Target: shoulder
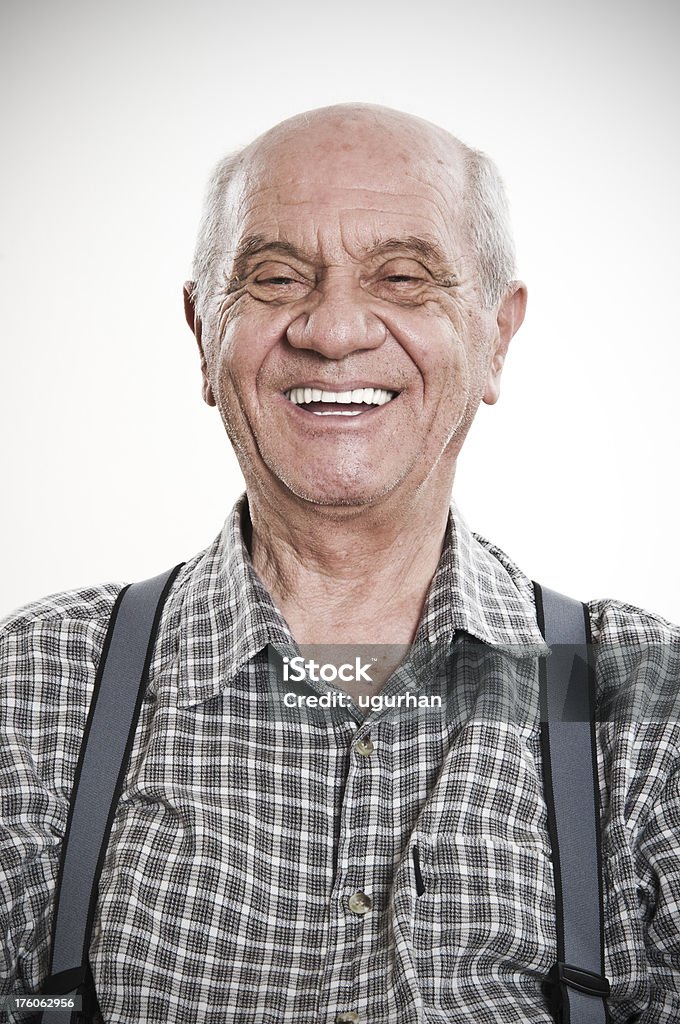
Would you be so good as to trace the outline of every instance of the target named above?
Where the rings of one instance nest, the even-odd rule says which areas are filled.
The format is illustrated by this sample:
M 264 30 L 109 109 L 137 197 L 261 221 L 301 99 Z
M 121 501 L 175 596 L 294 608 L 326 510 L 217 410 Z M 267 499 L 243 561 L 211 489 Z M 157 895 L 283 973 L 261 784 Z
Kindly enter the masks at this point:
M 0 691 L 2 695 L 0 718 L 16 764 L 22 751 L 38 762 L 49 753 L 61 760 L 68 749 L 75 756 L 93 691 L 98 666 L 112 610 L 123 584 L 111 583 L 47 596 L 15 611 L 0 624 Z
M 51 665 L 59 665 L 62 671 L 72 662 L 83 664 L 99 654 L 103 643 L 112 609 L 123 587 L 122 583 L 111 583 L 53 594 L 31 603 L 13 612 L 0 623 L 0 663 L 4 685 L 10 680 L 18 681 L 22 673 Z
M 32 650 L 38 650 L 42 647 L 57 653 L 57 647 L 63 653 L 79 638 L 84 642 L 93 641 L 101 630 L 105 631 L 115 602 L 125 584 L 119 583 L 109 583 L 96 586 L 52 594 L 17 609 L 0 622 L 0 652 L 16 646 L 25 646 L 26 641 L 30 642 Z
M 640 643 L 677 645 L 680 641 L 680 626 L 676 625 L 659 615 L 628 603 L 612 599 L 596 599 L 587 602 L 590 616 L 593 641 L 602 644 L 640 644 Z
M 17 609 L 0 622 L 0 685 L 5 693 L 21 694 L 24 700 L 47 699 L 48 693 L 62 704 L 74 697 L 76 691 L 91 690 L 115 605 L 126 585 L 121 582 L 111 582 L 52 594 Z M 165 604 L 163 619 L 176 617 L 188 584 L 202 558 L 203 552 L 182 566 L 174 579 L 170 594 Z
M 677 759 L 680 747 L 680 628 L 659 615 L 621 601 L 611 600 L 596 600 L 588 603 L 591 621 L 598 689 L 598 707 L 600 720 L 616 727 L 612 734 L 621 735 L 621 729 L 636 737 L 637 749 L 649 745 L 649 762 L 656 761 L 663 746 L 675 759 L 674 772 L 678 770 Z
M 55 593 L 36 600 L 15 610 L 0 621 L 0 639 L 5 639 L 29 630 L 47 627 L 58 629 L 69 623 L 90 622 L 94 618 L 108 619 L 114 603 L 124 584 L 120 583 L 107 583 L 99 585 Z
M 670 728 L 673 736 L 673 745 L 676 749 L 680 743 L 680 686 L 680 627 L 655 613 L 619 600 L 601 599 L 588 602 L 599 694 L 599 711 L 603 721 L 634 724 L 643 731 L 652 723 Z

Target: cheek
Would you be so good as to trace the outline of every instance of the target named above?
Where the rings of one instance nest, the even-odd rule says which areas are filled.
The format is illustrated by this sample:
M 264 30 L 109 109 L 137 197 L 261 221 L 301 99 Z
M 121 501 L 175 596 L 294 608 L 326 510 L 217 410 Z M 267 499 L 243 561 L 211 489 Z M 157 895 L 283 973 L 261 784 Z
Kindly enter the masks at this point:
M 422 384 L 422 399 L 430 421 L 430 428 L 439 438 L 441 429 L 449 440 L 462 424 L 470 423 L 482 398 L 486 381 L 486 353 L 488 349 L 488 322 L 476 311 L 463 308 L 454 303 L 444 305 L 439 303 L 426 311 L 426 315 L 401 321 L 401 330 L 395 322 L 394 331 L 400 331 L 399 340 L 419 372 Z
M 238 306 L 233 310 L 225 327 L 219 348 L 218 369 L 220 382 L 230 383 L 239 391 L 253 393 L 255 385 L 262 374 L 270 356 L 285 336 L 288 321 L 282 316 L 272 316 L 269 311 L 258 308 L 258 304 L 254 303 L 255 309 Z
M 465 325 L 461 317 L 452 315 L 438 304 L 430 304 L 415 310 L 384 318 L 387 328 L 401 346 L 417 369 L 427 389 L 463 372 L 467 362 L 464 332 Z
M 451 308 L 439 310 L 432 327 L 429 341 L 436 339 L 436 343 L 433 355 L 440 363 L 442 367 L 450 366 L 452 370 L 465 374 L 472 386 L 482 372 L 489 346 L 491 326 L 486 316 L 475 309 L 461 307 L 451 302 Z

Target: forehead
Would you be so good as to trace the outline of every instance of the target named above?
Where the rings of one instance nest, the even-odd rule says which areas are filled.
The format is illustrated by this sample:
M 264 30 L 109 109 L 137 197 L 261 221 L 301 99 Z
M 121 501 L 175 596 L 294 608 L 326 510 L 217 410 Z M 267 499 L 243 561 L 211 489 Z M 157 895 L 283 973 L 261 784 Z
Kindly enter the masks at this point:
M 385 126 L 352 121 L 317 125 L 314 130 L 291 130 L 263 140 L 245 155 L 232 187 L 230 233 L 236 247 L 244 236 L 255 234 L 317 248 L 327 255 L 368 247 L 385 237 L 413 236 L 424 239 L 452 252 L 460 250 L 460 219 L 464 204 L 465 184 L 464 160 L 454 143 L 405 126 Z

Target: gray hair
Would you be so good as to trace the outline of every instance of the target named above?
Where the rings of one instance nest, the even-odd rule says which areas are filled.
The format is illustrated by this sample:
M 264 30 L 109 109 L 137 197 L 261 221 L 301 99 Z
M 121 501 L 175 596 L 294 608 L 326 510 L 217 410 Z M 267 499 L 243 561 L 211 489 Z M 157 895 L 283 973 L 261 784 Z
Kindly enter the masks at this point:
M 502 179 L 494 162 L 482 152 L 463 145 L 467 177 L 466 228 L 472 243 L 477 263 L 482 299 L 486 309 L 495 308 L 515 273 L 515 255 L 506 194 Z M 224 216 L 229 185 L 233 180 L 245 150 L 239 150 L 223 158 L 216 166 L 209 181 L 193 260 L 194 297 L 197 313 L 202 317 L 206 314 L 211 296 L 215 290 L 224 255 Z
M 230 184 L 234 178 L 244 150 L 239 150 L 222 158 L 215 167 L 208 183 L 194 254 L 192 273 L 194 284 L 193 295 L 196 311 L 201 318 L 205 316 L 210 297 L 216 289 L 216 277 L 219 271 L 224 254 L 224 215 L 226 204 L 226 195 Z
M 506 192 L 502 178 L 494 162 L 483 152 L 465 147 L 467 180 L 466 201 L 466 222 L 477 264 L 483 302 L 487 309 L 495 308 L 515 274 L 515 251 Z

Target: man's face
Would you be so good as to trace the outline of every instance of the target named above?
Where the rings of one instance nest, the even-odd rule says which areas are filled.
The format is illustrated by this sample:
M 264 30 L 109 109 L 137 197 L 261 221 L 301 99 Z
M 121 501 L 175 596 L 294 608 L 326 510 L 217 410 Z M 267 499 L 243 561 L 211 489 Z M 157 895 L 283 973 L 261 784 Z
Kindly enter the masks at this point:
M 402 488 L 419 488 L 427 479 L 451 482 L 456 457 L 481 399 L 494 401 L 506 341 L 495 310 L 483 310 L 474 260 L 464 226 L 464 171 L 453 145 L 405 124 L 336 118 L 317 121 L 295 132 L 276 132 L 257 148 L 234 187 L 223 283 L 204 322 L 202 344 L 206 359 L 206 395 L 217 403 L 249 484 L 276 493 L 281 487 L 307 501 L 324 505 L 365 505 Z

